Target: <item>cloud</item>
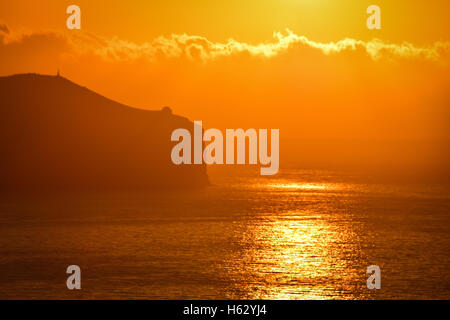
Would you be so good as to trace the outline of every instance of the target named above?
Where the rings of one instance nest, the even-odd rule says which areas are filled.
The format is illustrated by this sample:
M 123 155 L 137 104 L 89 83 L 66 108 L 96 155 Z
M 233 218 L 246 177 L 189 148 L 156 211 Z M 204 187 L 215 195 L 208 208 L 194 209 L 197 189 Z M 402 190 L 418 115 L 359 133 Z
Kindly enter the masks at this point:
M 46 38 L 48 43 L 58 43 L 64 49 L 64 53 L 83 54 L 91 54 L 102 58 L 107 61 L 133 61 L 139 59 L 154 61 L 161 57 L 170 59 L 183 58 L 206 62 L 229 56 L 244 54 L 252 56 L 270 59 L 284 53 L 305 48 L 313 49 L 325 55 L 333 55 L 345 52 L 360 51 L 375 61 L 385 58 L 390 59 L 423 59 L 431 61 L 447 63 L 450 46 L 450 42 L 436 42 L 432 45 L 425 47 L 420 47 L 408 42 L 398 43 L 388 43 L 378 39 L 370 41 L 364 41 L 348 38 L 334 42 L 324 43 L 314 41 L 288 30 L 283 33 L 278 32 L 274 33 L 272 42 L 252 44 L 231 39 L 226 42 L 213 42 L 205 37 L 185 34 L 173 34 L 169 37 L 158 37 L 152 41 L 137 43 L 117 38 L 101 38 L 88 33 L 71 32 L 62 34 L 54 32 L 18 35 L 11 34 L 5 24 L 0 26 L 0 43 L 0 50 L 4 50 L 9 46 L 27 46 L 31 40 L 37 38 L 41 39 Z M 41 47 L 45 50 L 46 43 L 42 42 Z
M 424 59 L 434 61 L 438 61 L 446 58 L 450 48 L 450 42 L 436 42 L 432 45 L 427 47 L 418 47 L 410 43 L 393 44 L 377 39 L 367 42 L 348 38 L 335 42 L 323 43 L 310 40 L 304 36 L 300 36 L 287 29 L 285 33 L 274 33 L 274 41 L 266 43 L 252 44 L 241 42 L 231 39 L 224 43 L 210 41 L 205 37 L 183 34 L 174 34 L 169 37 L 160 37 L 151 42 L 146 42 L 139 44 L 115 38 L 103 41 L 97 46 L 91 48 L 94 53 L 107 59 L 120 60 L 132 60 L 138 58 L 146 58 L 151 60 L 160 55 L 170 58 L 186 57 L 190 59 L 199 59 L 203 61 L 213 60 L 222 57 L 236 55 L 244 53 L 254 56 L 268 58 L 274 57 L 285 52 L 303 47 L 307 47 L 315 49 L 326 55 L 337 54 L 343 52 L 363 50 L 373 60 L 388 58 L 400 59 L 404 58 L 413 59 Z
M 3 24 L 0 33 L 0 73 L 5 74 L 24 72 L 41 72 L 50 68 L 55 69 L 62 54 L 74 50 L 69 45 L 66 37 L 56 32 L 40 32 L 21 34 L 15 34 L 12 32 L 4 32 L 9 29 Z
M 9 34 L 9 30 L 7 26 L 4 24 L 0 24 L 0 33 L 2 33 Z

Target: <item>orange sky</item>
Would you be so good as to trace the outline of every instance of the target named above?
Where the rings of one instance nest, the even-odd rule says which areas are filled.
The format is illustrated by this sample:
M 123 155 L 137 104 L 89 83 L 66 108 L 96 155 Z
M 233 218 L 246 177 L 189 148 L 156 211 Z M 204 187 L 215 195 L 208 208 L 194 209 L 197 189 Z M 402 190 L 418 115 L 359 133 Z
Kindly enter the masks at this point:
M 0 3 L 0 57 L 0 75 L 25 72 L 54 73 L 60 67 L 63 75 L 76 82 L 119 102 L 140 107 L 156 109 L 168 104 L 177 113 L 202 122 L 207 126 L 220 128 L 255 127 L 281 128 L 280 137 L 291 148 L 301 148 L 294 140 L 399 141 L 450 141 L 449 82 L 450 21 L 447 16 L 450 8 L 450 1 L 420 1 L 412 0 L 382 1 L 281 0 L 213 1 L 200 0 L 184 1 L 68 1 L 48 0 L 33 2 L 19 0 Z M 82 12 L 82 31 L 70 31 L 65 28 L 66 18 L 65 8 L 71 4 L 80 5 Z M 371 3 L 381 6 L 382 30 L 371 31 L 366 28 L 366 9 Z M 394 158 L 386 151 L 367 151 L 365 157 Z M 322 154 L 320 149 L 309 146 L 310 151 L 317 154 L 316 159 L 336 155 L 339 151 Z M 444 144 L 434 143 L 429 156 L 434 158 Z M 333 142 L 323 147 L 332 150 Z M 277 39 L 273 32 L 281 32 Z
M 424 1 L 418 0 L 357 0 L 233 0 L 221 1 L 199 0 L 182 1 L 176 0 L 157 1 L 137 0 L 130 1 L 92 0 L 44 0 L 37 2 L 19 1 L 1 1 L 0 6 L 0 17 L 8 22 L 11 28 L 50 29 L 65 29 L 65 8 L 71 4 L 78 4 L 83 10 L 83 27 L 84 31 L 104 36 L 116 36 L 133 41 L 148 41 L 160 35 L 168 35 L 172 33 L 187 33 L 205 36 L 216 41 L 225 41 L 231 36 L 243 41 L 264 41 L 269 39 L 274 31 L 281 31 L 287 28 L 318 41 L 332 41 L 347 37 L 351 37 L 363 40 L 370 40 L 373 36 L 392 41 L 411 41 L 422 44 L 442 39 L 447 40 L 450 23 L 446 16 L 450 9 L 450 3 L 445 0 Z M 381 31 L 369 31 L 365 26 L 365 9 L 373 3 L 381 7 L 383 15 L 383 27 Z

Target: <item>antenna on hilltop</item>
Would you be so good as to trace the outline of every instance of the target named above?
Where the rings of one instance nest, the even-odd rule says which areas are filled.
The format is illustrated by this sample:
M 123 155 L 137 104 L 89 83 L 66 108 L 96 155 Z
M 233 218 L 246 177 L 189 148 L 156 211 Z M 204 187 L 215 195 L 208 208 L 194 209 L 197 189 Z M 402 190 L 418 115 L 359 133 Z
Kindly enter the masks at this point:
M 58 67 L 57 72 L 57 77 L 60 77 L 60 71 Z

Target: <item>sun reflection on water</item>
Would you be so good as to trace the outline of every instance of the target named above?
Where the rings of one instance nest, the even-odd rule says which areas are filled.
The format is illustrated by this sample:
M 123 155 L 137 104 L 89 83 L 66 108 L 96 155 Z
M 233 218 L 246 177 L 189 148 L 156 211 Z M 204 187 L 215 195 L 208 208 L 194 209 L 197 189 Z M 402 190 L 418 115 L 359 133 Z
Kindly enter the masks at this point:
M 346 269 L 349 261 L 341 252 L 339 242 L 355 243 L 354 235 L 351 231 L 340 228 L 326 220 L 312 213 L 306 220 L 303 215 L 291 215 L 277 220 L 264 222 L 253 228 L 255 239 L 257 243 L 247 254 L 251 259 L 250 277 L 257 282 L 265 283 L 265 288 L 260 288 L 257 296 L 252 298 L 271 299 L 326 299 L 337 295 L 335 286 L 336 276 Z
M 248 287 L 250 292 L 256 282 L 265 286 L 257 286 L 256 294 L 250 294 L 250 299 L 329 299 L 337 296 L 346 297 L 346 293 L 352 289 L 351 277 L 347 276 L 354 267 L 354 261 L 360 256 L 359 240 L 351 222 L 342 218 L 346 210 L 340 204 L 340 197 L 336 197 L 335 191 L 344 196 L 348 194 L 342 190 L 353 190 L 356 186 L 318 181 L 303 182 L 284 180 L 280 180 L 258 185 L 261 193 L 266 195 L 260 219 L 250 221 L 246 231 L 244 261 L 245 279 L 251 283 Z M 302 193 L 306 193 L 306 199 Z
M 332 184 L 318 183 L 272 183 L 267 185 L 267 187 L 277 189 L 283 189 L 296 190 L 294 189 L 303 190 L 330 190 L 335 189 L 335 186 L 331 185 Z

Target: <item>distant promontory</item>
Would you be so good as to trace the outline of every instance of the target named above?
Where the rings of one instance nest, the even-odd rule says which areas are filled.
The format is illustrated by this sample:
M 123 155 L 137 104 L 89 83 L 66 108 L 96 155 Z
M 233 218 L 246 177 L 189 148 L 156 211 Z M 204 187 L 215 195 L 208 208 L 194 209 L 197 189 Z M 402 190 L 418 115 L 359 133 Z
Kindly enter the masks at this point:
M 173 144 L 170 140 L 171 132 L 178 128 L 192 129 L 194 124 L 184 117 L 173 115 L 170 109 L 166 108 L 160 111 L 153 111 L 135 108 L 115 102 L 59 76 L 51 76 L 32 74 L 22 74 L 0 78 L 0 189 L 6 191 L 53 189 L 94 189 L 117 188 L 124 189 L 147 188 L 182 188 L 206 186 L 208 181 L 205 165 L 187 166 L 178 166 L 173 164 L 170 157 Z

